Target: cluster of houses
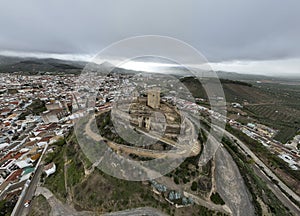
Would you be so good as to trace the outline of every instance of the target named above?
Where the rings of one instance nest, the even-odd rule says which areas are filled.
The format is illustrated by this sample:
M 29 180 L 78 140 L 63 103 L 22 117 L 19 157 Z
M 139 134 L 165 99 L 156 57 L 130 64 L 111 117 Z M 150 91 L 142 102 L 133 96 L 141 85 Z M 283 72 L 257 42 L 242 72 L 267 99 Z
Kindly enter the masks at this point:
M 24 185 L 29 183 L 42 160 L 43 154 L 53 151 L 52 144 L 62 139 L 69 132 L 73 125 L 74 119 L 82 117 L 84 113 L 80 113 L 81 102 L 85 103 L 84 98 L 76 95 L 75 83 L 78 77 L 73 75 L 53 75 L 31 76 L 12 74 L 3 74 L 0 79 L 0 183 L 0 198 L 3 199 L 15 198 L 19 196 L 24 188 Z M 118 93 L 118 88 L 120 84 L 126 84 L 126 79 L 127 75 L 118 75 L 118 77 L 109 76 L 99 80 L 98 86 L 100 87 L 94 107 L 98 110 L 105 109 L 111 106 L 109 102 L 114 100 L 114 98 Z M 56 172 L 56 166 L 54 163 L 44 165 L 44 172 L 48 176 Z M 37 99 L 42 107 L 33 106 Z M 74 112 L 70 109 L 78 108 L 79 112 Z M 37 114 L 37 109 L 41 110 Z
M 255 131 L 258 134 L 265 137 L 272 138 L 278 133 L 278 131 L 269 127 L 265 125 L 261 124 L 248 123 L 247 126 L 248 129 L 251 130 Z
M 295 170 L 299 170 L 300 168 L 300 152 L 296 147 L 295 149 L 295 145 L 288 144 L 284 145 L 278 141 L 272 138 L 279 132 L 267 126 L 261 124 L 251 123 L 246 124 L 248 125 L 243 125 L 233 120 L 229 120 L 229 124 L 234 127 L 240 130 L 245 134 L 253 139 L 257 141 L 270 150 L 270 152 L 275 154 L 279 157 L 289 165 L 291 169 Z
M 74 77 L 70 76 L 63 77 L 59 76 L 27 76 L 3 74 L 0 86 L 0 199 L 8 199 L 20 195 L 26 183 L 30 182 L 37 168 L 41 163 L 41 158 L 43 154 L 47 153 L 46 150 L 51 151 L 52 149 L 51 145 L 63 138 L 72 126 L 72 122 L 66 118 L 70 113 L 67 106 L 72 102 L 72 96 L 70 93 Z M 46 106 L 44 113 L 36 114 L 32 105 L 36 99 Z M 51 163 L 44 166 L 44 171 L 47 176 L 53 174 L 56 170 L 55 163 Z M 50 112 L 56 112 L 56 118 L 51 118 Z M 57 121 L 57 119 L 61 120 L 64 117 L 63 121 Z

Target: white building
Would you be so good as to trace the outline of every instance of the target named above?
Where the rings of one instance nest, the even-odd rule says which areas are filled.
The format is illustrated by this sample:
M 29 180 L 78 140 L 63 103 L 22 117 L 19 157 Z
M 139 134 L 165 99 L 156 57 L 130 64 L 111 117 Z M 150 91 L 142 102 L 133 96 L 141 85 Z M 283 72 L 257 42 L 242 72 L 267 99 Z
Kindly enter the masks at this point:
M 56 167 L 55 162 L 54 164 L 53 162 L 49 164 L 44 167 L 44 172 L 46 173 L 47 177 L 52 174 L 56 172 Z

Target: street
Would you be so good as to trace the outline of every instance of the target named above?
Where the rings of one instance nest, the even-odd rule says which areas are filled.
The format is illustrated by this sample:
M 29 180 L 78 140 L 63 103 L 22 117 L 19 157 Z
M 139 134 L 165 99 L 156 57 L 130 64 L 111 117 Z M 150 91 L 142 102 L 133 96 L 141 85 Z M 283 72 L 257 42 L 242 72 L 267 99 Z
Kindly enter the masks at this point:
M 32 200 L 33 197 L 38 183 L 40 179 L 40 176 L 43 170 L 43 166 L 41 164 L 37 169 L 29 185 L 29 186 L 26 191 L 24 196 L 22 197 L 20 197 L 20 204 L 16 210 L 15 212 L 15 216 L 24 216 L 28 215 L 29 210 L 30 206 L 26 208 L 24 205 L 24 204 L 26 201 L 27 200 Z
M 284 205 L 292 212 L 296 215 L 300 215 L 300 209 L 283 193 L 279 187 L 278 187 L 279 186 L 291 196 L 296 200 L 299 202 L 300 201 L 300 197 L 295 193 L 276 176 L 258 157 L 241 141 L 238 138 L 227 131 L 220 128 L 216 126 L 214 126 L 217 130 L 222 130 L 226 136 L 232 139 L 236 140 L 237 147 L 243 151 L 240 152 L 250 155 L 250 156 L 255 162 L 258 168 L 254 169 L 254 170 L 258 176 L 259 176 L 265 181 L 269 188 L 277 197 L 282 203 Z M 274 183 L 270 178 L 274 179 L 278 182 L 278 186 Z

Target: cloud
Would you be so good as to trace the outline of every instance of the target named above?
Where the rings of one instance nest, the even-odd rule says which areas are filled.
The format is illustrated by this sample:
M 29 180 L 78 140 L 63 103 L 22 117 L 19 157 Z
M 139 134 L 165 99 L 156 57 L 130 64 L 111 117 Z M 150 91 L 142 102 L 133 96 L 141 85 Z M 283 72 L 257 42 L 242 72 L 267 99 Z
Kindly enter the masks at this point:
M 263 74 L 267 75 L 286 76 L 291 76 L 296 75 L 300 76 L 300 58 L 295 58 L 291 59 L 274 60 L 256 61 L 231 61 L 215 63 L 210 63 L 211 68 L 216 71 L 221 71 L 236 72 L 248 74 Z
M 114 42 L 132 36 L 151 34 L 169 36 L 185 41 L 197 49 L 212 62 L 232 61 L 236 60 L 245 61 L 259 61 L 296 58 L 300 57 L 300 28 L 298 28 L 300 17 L 300 2 L 291 0 L 283 1 L 263 0 L 249 0 L 245 1 L 235 0 L 220 1 L 214 0 L 209 1 L 189 0 L 182 1 L 162 0 L 143 1 L 139 0 L 91 0 L 87 1 L 57 0 L 45 1 L 33 0 L 23 1 L 11 0 L 1 2 L 0 13 L 0 51 L 17 51 L 41 53 L 80 54 L 92 54 L 97 52 Z

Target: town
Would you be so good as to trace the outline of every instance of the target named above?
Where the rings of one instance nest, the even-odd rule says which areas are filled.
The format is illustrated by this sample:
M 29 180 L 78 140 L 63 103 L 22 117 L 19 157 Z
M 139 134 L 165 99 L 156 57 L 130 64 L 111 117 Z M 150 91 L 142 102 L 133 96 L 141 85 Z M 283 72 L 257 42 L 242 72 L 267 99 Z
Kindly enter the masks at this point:
M 1 118 L 0 139 L 0 195 L 1 199 L 9 200 L 17 206 L 20 205 L 28 206 L 30 201 L 23 198 L 31 187 L 35 188 L 39 182 L 39 175 L 43 172 L 47 176 L 55 173 L 56 169 L 55 163 L 44 164 L 43 158 L 49 153 L 53 151 L 52 144 L 62 141 L 72 128 L 76 120 L 84 116 L 85 110 L 80 109 L 81 100 L 74 91 L 74 84 L 78 77 L 74 75 L 52 75 L 30 76 L 15 74 L 5 74 L 1 77 L 0 90 L 0 114 Z M 271 152 L 277 155 L 289 164 L 292 169 L 297 170 L 300 166 L 299 150 L 291 145 L 285 145 L 273 139 L 275 130 L 266 126 L 253 124 L 242 125 L 234 120 L 226 118 L 226 122 L 244 133 L 248 136 L 258 141 L 268 148 Z M 128 81 L 133 75 L 128 75 L 114 74 L 100 80 L 98 84 L 100 88 L 97 97 L 94 109 L 97 112 L 111 108 L 116 97 L 121 94 L 120 90 L 120 86 L 124 86 L 128 89 Z M 175 103 L 182 108 L 188 110 L 196 110 L 220 121 L 224 121 L 225 118 L 206 107 L 190 101 L 179 99 L 175 97 L 163 96 L 162 100 L 171 103 Z M 165 186 L 156 183 L 152 180 L 152 185 L 158 190 L 165 191 Z M 142 119 L 138 119 L 136 124 L 140 126 L 145 124 Z M 193 202 L 191 198 L 184 200 L 184 204 Z M 241 106 L 238 104 L 229 104 L 229 106 Z M 204 100 L 196 97 L 196 101 Z M 152 106 L 158 106 L 156 101 Z

